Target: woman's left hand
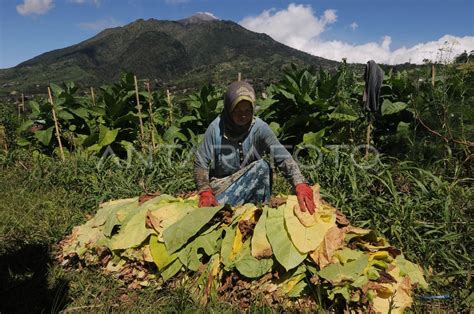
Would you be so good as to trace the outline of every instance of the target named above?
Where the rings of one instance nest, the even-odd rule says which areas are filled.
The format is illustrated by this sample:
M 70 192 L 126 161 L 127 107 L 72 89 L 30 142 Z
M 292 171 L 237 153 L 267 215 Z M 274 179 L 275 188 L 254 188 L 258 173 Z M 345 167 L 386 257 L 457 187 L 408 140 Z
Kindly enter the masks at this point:
M 306 212 L 307 209 L 310 214 L 314 214 L 316 211 L 316 206 L 314 200 L 313 191 L 309 186 L 308 184 L 304 183 L 300 183 L 296 185 L 296 194 L 301 211 Z

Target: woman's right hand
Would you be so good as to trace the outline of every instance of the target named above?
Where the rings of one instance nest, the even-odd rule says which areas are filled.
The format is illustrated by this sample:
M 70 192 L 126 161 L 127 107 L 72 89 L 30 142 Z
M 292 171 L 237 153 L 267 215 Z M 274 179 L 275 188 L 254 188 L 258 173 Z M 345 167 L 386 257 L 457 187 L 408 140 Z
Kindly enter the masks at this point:
M 199 193 L 199 201 L 198 206 L 201 207 L 207 207 L 218 206 L 218 203 L 215 197 L 213 192 L 210 190 L 206 190 Z

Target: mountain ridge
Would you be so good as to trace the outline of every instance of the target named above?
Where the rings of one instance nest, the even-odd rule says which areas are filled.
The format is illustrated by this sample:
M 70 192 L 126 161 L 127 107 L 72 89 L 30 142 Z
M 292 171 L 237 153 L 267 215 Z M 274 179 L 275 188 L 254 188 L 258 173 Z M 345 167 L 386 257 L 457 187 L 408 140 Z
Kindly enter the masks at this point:
M 236 78 L 238 72 L 242 72 L 244 78 L 266 81 L 279 77 L 282 68 L 292 63 L 329 69 L 334 68 L 340 63 L 314 56 L 279 43 L 266 34 L 252 32 L 234 22 L 221 20 L 202 14 L 176 21 L 149 19 L 139 19 L 124 26 L 107 29 L 88 39 L 73 45 L 41 54 L 8 69 L 0 69 L 0 85 L 11 91 L 23 89 L 33 91 L 50 83 L 59 83 L 72 80 L 82 84 L 96 86 L 113 82 L 118 79 L 122 71 L 132 72 L 139 77 L 153 80 L 160 84 L 182 86 L 226 82 Z

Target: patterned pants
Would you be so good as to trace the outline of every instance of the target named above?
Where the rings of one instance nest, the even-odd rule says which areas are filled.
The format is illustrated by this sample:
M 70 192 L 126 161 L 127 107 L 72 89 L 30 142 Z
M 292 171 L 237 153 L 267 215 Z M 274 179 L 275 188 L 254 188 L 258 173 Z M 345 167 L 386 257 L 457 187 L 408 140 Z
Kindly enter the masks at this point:
M 247 203 L 267 203 L 270 201 L 271 191 L 271 168 L 267 162 L 263 160 L 259 160 L 253 162 L 232 175 L 227 177 L 211 180 L 211 186 L 216 195 L 216 199 L 220 204 L 241 205 Z

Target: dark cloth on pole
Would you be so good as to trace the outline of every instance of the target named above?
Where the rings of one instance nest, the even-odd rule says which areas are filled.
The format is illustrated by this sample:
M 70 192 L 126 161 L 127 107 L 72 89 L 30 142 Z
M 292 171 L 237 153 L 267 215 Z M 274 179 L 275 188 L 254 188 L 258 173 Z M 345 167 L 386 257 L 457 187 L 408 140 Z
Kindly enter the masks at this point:
M 379 102 L 380 91 L 384 76 L 384 72 L 373 60 L 369 60 L 366 65 L 364 76 L 365 84 L 365 88 L 363 98 L 364 103 L 366 111 L 373 112 L 378 112 L 380 107 Z

